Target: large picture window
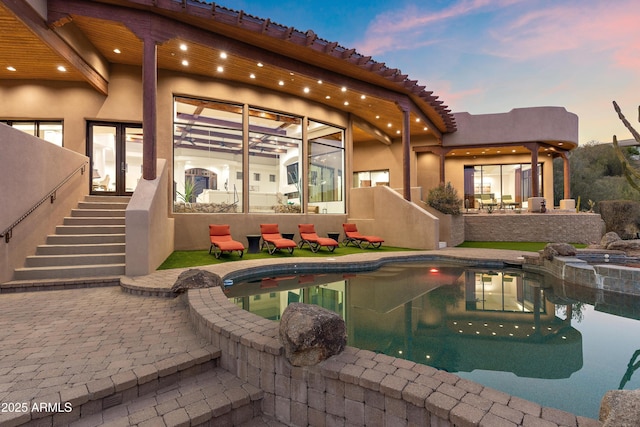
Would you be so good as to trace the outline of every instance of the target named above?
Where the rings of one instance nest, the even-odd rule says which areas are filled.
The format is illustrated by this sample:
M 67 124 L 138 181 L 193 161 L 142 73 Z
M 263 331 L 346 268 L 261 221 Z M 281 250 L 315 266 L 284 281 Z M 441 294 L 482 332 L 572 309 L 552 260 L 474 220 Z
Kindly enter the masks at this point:
M 292 213 L 301 212 L 302 191 L 300 177 L 292 175 L 293 165 L 298 165 L 300 160 L 302 136 L 302 118 L 290 115 L 268 111 L 251 107 L 249 111 L 249 167 L 252 175 L 276 175 L 275 181 L 254 181 L 249 189 L 249 212 Z
M 484 203 L 493 206 L 499 206 L 508 205 L 513 207 L 518 206 L 527 208 L 528 198 L 532 196 L 531 192 L 532 184 L 532 169 L 530 164 L 499 164 L 495 165 L 464 166 L 464 198 L 465 208 L 482 208 Z M 541 162 L 538 166 L 539 173 L 538 182 L 541 194 L 544 194 L 543 187 L 543 166 Z
M 216 213 L 227 212 L 271 213 L 299 213 L 306 210 L 317 213 L 345 213 L 343 170 L 345 161 L 344 146 L 344 129 L 309 119 L 307 129 L 302 129 L 306 118 L 281 112 L 277 112 L 251 106 L 208 100 L 203 100 L 177 96 L 174 100 L 174 210 L 181 213 L 196 212 Z M 243 200 L 248 201 L 248 205 L 243 207 Z M 243 170 L 246 163 L 249 170 Z
M 243 141 L 242 124 L 242 105 L 233 104 L 180 97 L 176 97 L 174 105 L 174 204 L 176 212 L 242 212 Z
M 343 193 L 344 189 L 343 175 L 344 161 L 344 133 L 341 129 L 325 124 L 309 120 L 308 135 L 309 140 L 308 183 L 308 200 L 309 210 L 325 213 L 343 213 L 345 209 Z

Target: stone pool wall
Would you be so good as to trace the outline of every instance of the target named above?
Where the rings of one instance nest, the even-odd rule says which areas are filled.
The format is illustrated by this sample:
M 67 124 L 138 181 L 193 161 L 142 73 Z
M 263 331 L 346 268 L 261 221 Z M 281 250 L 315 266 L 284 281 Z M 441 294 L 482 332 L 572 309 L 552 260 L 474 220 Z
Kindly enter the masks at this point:
M 559 279 L 575 284 L 599 290 L 628 295 L 640 296 L 640 268 L 622 265 L 628 262 L 638 262 L 636 258 L 629 258 L 619 251 L 588 251 L 578 251 L 577 257 L 556 257 L 552 260 L 545 259 L 541 255 L 535 256 L 526 256 L 523 265 L 523 269 L 549 273 Z
M 243 310 L 231 302 L 220 288 L 190 289 L 187 295 L 191 321 L 199 333 L 221 350 L 220 366 L 264 392 L 262 407 L 263 412 L 290 426 L 429 426 L 433 427 L 502 426 L 548 426 L 596 427 L 602 425 L 598 421 L 536 404 L 461 378 L 453 374 L 409 361 L 350 347 L 340 354 L 311 367 L 294 367 L 287 360 L 278 338 L 278 324 Z

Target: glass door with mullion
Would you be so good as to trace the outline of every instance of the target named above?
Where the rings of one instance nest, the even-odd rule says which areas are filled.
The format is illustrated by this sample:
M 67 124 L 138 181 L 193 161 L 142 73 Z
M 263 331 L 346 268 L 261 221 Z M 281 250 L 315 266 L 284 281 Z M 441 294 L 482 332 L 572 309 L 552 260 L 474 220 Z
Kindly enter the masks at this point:
M 133 192 L 142 174 L 142 130 L 141 125 L 118 123 L 88 122 L 88 154 L 91 158 L 92 166 L 91 170 L 92 194 L 127 195 Z

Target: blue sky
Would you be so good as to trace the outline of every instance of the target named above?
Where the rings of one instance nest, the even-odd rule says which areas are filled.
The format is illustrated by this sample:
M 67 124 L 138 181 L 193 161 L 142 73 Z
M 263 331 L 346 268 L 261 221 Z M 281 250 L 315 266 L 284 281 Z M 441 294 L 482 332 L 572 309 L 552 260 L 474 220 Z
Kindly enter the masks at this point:
M 580 117 L 580 144 L 591 141 L 610 142 L 615 133 L 620 140 L 632 138 L 613 110 L 612 101 L 616 100 L 631 123 L 639 130 L 638 107 L 640 103 L 640 0 L 429 0 L 364 1 L 342 0 L 245 0 L 229 1 L 221 5 L 304 31 L 312 29 L 319 37 L 357 51 L 402 72 L 434 92 L 454 112 L 466 111 L 475 114 L 507 112 L 513 108 L 532 106 L 562 106 Z

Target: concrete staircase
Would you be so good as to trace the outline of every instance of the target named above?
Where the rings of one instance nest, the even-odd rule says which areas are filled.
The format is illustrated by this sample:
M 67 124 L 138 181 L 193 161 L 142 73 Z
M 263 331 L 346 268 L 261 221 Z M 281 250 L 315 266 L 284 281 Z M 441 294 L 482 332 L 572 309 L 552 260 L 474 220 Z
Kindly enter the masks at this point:
M 38 246 L 35 255 L 27 257 L 24 267 L 14 270 L 14 282 L 92 278 L 118 277 L 125 274 L 125 213 L 130 197 L 106 196 L 86 196 L 84 201 L 79 202 L 78 207 L 72 210 L 71 215 L 65 218 L 63 224 L 56 227 L 55 234 L 47 236 L 46 244 Z

